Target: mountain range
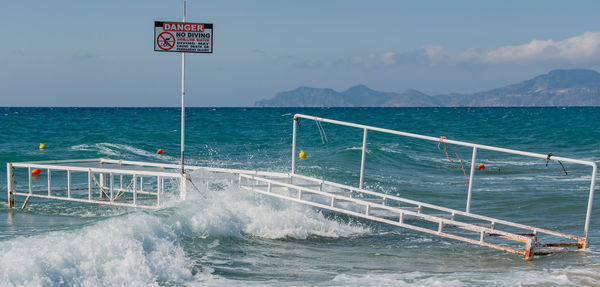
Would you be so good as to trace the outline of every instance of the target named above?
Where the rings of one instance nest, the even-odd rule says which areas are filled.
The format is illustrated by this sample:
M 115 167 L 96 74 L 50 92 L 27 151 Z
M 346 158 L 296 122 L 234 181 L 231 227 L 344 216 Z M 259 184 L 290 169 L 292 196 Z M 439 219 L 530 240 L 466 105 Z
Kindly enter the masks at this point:
M 556 106 L 600 106 L 600 75 L 597 71 L 584 69 L 562 69 L 552 71 L 529 80 L 499 88 L 470 94 L 462 94 L 456 93 L 436 95 L 430 95 L 411 89 L 400 93 L 375 91 L 364 85 L 357 85 L 343 92 L 338 92 L 332 89 L 322 88 L 300 87 L 295 90 L 277 93 L 274 98 L 257 101 L 254 106 L 261 107 L 445 107 L 458 107 L 462 106 L 475 107 Z

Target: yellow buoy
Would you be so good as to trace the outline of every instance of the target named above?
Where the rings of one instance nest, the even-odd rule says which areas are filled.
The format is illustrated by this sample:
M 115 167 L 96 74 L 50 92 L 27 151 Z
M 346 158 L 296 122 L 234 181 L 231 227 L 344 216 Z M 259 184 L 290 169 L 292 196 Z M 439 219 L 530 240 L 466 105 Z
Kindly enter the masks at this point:
M 42 143 L 40 143 L 39 148 L 41 150 L 45 149 L 46 147 L 46 145 Z
M 305 152 L 301 150 L 299 154 L 299 158 L 301 159 L 305 159 L 306 158 L 306 154 Z

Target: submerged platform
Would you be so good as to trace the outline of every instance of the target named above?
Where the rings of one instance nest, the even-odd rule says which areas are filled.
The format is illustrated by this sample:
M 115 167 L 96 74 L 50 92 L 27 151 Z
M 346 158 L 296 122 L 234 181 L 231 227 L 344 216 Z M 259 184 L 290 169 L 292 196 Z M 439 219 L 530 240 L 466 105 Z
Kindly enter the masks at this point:
M 589 244 L 588 236 L 596 173 L 596 164 L 592 162 L 488 146 L 425 136 L 303 115 L 295 115 L 293 122 L 292 165 L 290 173 L 284 173 L 196 166 L 185 166 L 186 173 L 181 173 L 181 165 L 108 159 L 92 159 L 13 163 L 7 163 L 7 187 L 9 207 L 15 207 L 18 202 L 24 209 L 32 198 L 37 198 L 152 209 L 160 208 L 166 197 L 174 197 L 182 200 L 186 198 L 187 185 L 197 186 L 192 182 L 189 173 L 196 170 L 233 175 L 241 189 L 352 216 L 491 248 L 522 255 L 525 259 L 571 249 L 587 248 Z M 589 198 L 583 235 L 574 235 L 476 214 L 470 212 L 470 205 L 476 157 L 478 148 L 500 152 L 592 166 Z M 473 148 L 465 211 L 458 210 L 369 190 L 363 188 L 364 167 L 367 144 L 367 135 L 369 131 L 379 132 L 448 144 L 467 146 Z M 296 127 L 300 118 L 316 121 L 321 131 L 323 122 L 363 129 L 363 141 L 359 185 L 355 187 L 298 174 L 295 170 L 296 140 Z M 24 199 L 19 202 L 15 201 L 17 197 Z

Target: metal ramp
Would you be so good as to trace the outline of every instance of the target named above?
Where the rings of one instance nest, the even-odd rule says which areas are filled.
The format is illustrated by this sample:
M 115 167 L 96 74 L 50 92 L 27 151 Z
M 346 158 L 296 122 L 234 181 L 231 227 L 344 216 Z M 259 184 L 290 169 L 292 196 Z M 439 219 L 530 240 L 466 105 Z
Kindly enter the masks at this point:
M 262 194 L 366 219 L 483 246 L 523 255 L 525 259 L 529 259 L 535 255 L 544 255 L 559 251 L 565 251 L 565 248 L 583 248 L 585 244 L 585 238 L 474 214 L 403 198 L 317 179 L 305 176 L 292 174 L 269 177 L 245 174 L 239 174 L 240 188 Z M 541 238 L 547 239 L 541 242 Z
M 107 159 L 64 160 L 41 162 L 7 163 L 7 195 L 9 208 L 15 207 L 15 197 L 24 197 L 22 208 L 26 206 L 31 198 L 36 198 L 152 209 L 161 208 L 165 196 L 172 196 L 186 199 L 186 185 L 191 181 L 189 172 L 199 169 L 211 172 L 230 174 L 238 178 L 240 188 L 246 190 L 345 214 L 443 237 L 523 255 L 526 260 L 536 255 L 543 255 L 576 248 L 587 248 L 597 168 L 594 162 L 483 145 L 409 133 L 304 115 L 296 114 L 293 119 L 291 173 L 286 173 L 142 162 Z M 562 161 L 591 167 L 591 178 L 585 222 L 582 237 L 471 213 L 470 209 L 477 150 L 486 150 L 541 159 Z M 435 142 L 439 144 L 451 144 L 472 148 L 472 154 L 465 210 L 462 211 L 363 189 L 363 182 L 368 132 L 377 132 Z M 301 118 L 316 122 L 322 137 L 324 132 L 321 122 L 363 129 L 362 150 L 358 188 L 302 175 L 296 173 L 296 149 L 297 127 Z M 39 169 L 39 175 L 32 175 L 33 169 Z

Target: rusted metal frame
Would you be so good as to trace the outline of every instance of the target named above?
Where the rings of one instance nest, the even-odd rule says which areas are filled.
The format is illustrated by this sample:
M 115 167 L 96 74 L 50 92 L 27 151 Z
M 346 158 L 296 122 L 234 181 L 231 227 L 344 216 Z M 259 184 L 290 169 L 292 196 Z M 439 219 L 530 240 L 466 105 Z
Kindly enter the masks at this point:
M 540 243 L 537 245 L 543 248 L 555 248 L 572 247 L 576 247 L 580 248 L 578 243 Z
M 259 189 L 253 189 L 248 186 L 240 186 L 244 189 L 260 193 L 301 203 L 342 213 L 348 214 L 354 216 L 390 224 L 397 226 L 430 234 L 435 235 L 470 243 L 482 246 L 496 249 L 521 255 L 525 255 L 525 251 L 522 251 L 515 248 L 484 242 L 452 234 L 438 232 L 438 231 L 425 228 L 396 221 L 366 215 L 365 213 L 361 213 L 335 207 L 305 200 L 302 200 L 292 197 L 275 193 L 269 193 Z
M 457 221 L 445 221 L 441 226 L 448 225 L 452 225 L 459 228 L 470 231 L 475 232 L 481 232 L 481 236 L 483 239 L 484 235 L 495 236 L 501 236 L 505 239 L 513 241 L 526 242 L 530 240 L 529 238 L 525 238 L 519 237 L 515 238 L 513 235 L 503 234 L 499 232 L 495 229 L 496 221 L 503 221 L 495 219 L 490 219 L 490 231 L 486 231 L 485 233 L 478 228 L 474 228 L 470 225 L 463 225 L 453 224 Z M 578 241 L 577 245 L 582 247 L 581 241 L 573 238 L 568 238 Z M 457 212 L 450 212 L 452 220 L 454 220 L 454 216 Z M 401 212 L 399 216 L 400 223 L 402 219 L 404 212 Z M 377 195 L 385 199 L 388 196 L 379 194 Z M 538 232 L 540 228 L 532 228 L 534 232 Z M 470 217 L 474 217 L 474 214 L 468 214 L 464 216 Z M 358 192 L 362 192 L 360 190 L 352 189 Z M 534 247 L 537 243 L 533 238 L 534 242 Z M 322 180 L 313 180 L 317 181 L 324 182 Z M 420 202 L 417 206 L 421 206 Z M 569 234 L 565 236 L 570 236 Z
M 548 155 L 522 151 L 485 145 L 447 139 L 442 139 L 434 137 L 399 131 L 358 124 L 335 120 L 300 114 L 295 114 L 293 118 L 295 121 L 301 118 L 330 123 L 339 125 L 371 130 L 380 132 L 409 137 L 438 142 L 443 142 L 463 146 L 500 152 L 520 155 L 543 159 L 548 159 Z M 588 235 L 589 225 L 593 203 L 593 197 L 596 174 L 596 166 L 595 162 L 574 159 L 556 156 L 552 156 L 553 161 L 554 160 L 592 166 L 593 167 L 588 204 L 583 237 L 572 238 L 572 236 L 567 236 L 566 238 L 577 240 L 583 243 L 586 248 L 589 244 Z M 557 236 L 566 237 L 557 233 L 551 232 L 548 234 L 553 234 Z M 295 142 L 295 137 L 293 141 Z
M 477 219 L 489 221 L 492 224 L 499 224 L 538 232 L 574 240 L 578 241 L 582 239 L 581 237 L 562 233 L 545 229 L 512 222 L 486 216 L 465 212 L 444 207 L 399 197 L 391 195 L 384 194 L 363 189 L 358 189 L 353 187 L 319 179 L 315 179 L 304 175 L 294 174 L 293 177 L 298 177 L 307 180 L 312 180 L 316 182 L 320 181 L 327 185 L 347 189 L 352 191 L 371 195 L 381 197 L 385 197 L 391 200 L 417 205 L 421 205 L 424 207 L 458 215 L 470 217 Z
M 376 208 L 387 210 L 396 213 L 401 213 L 414 216 L 421 219 L 436 223 L 442 222 L 443 224 L 452 225 L 471 231 L 478 232 L 485 231 L 489 233 L 495 233 L 507 236 L 511 238 L 517 238 L 524 241 L 529 239 L 526 237 L 503 231 L 477 226 L 459 221 L 444 219 L 434 216 L 390 206 L 368 202 L 360 199 L 336 195 L 321 191 L 305 188 L 301 188 L 303 191 L 326 196 L 333 198 L 341 199 L 366 206 L 367 210 L 366 214 L 368 215 L 368 211 L 372 205 L 378 207 Z M 292 185 L 250 175 L 240 175 L 240 177 L 245 177 L 253 180 L 253 183 L 258 181 L 267 182 L 294 189 L 299 189 L 299 187 Z M 252 188 L 256 188 L 254 184 Z

